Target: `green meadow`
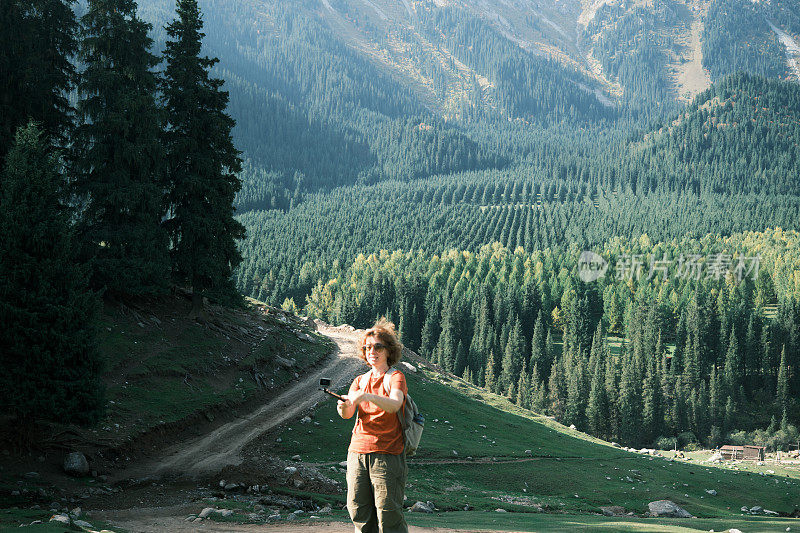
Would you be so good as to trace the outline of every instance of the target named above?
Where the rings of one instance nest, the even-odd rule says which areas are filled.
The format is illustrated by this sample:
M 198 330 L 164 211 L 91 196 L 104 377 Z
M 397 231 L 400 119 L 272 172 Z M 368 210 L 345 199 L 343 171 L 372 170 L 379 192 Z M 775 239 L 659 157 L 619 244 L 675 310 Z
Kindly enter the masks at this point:
M 434 515 L 410 515 L 413 524 L 483 529 L 619 531 L 664 531 L 725 530 L 733 526 L 745 531 L 784 531 L 787 527 L 800 529 L 800 520 L 743 515 L 741 508 L 757 506 L 788 516 L 800 508 L 800 472 L 784 468 L 772 475 L 765 472 L 773 466 L 742 465 L 740 470 L 704 463 L 699 458 L 686 461 L 625 451 L 517 407 L 505 399 L 472 387 L 460 380 L 447 378 L 426 368 L 416 373 L 406 372 L 410 391 L 427 420 L 419 454 L 410 459 L 407 502 L 432 501 L 438 512 Z M 344 469 L 338 464 L 345 459 L 353 420 L 341 420 L 336 414 L 334 401 L 325 400 L 311 415 L 313 423 L 293 423 L 265 436 L 260 447 L 287 460 L 299 453 L 303 462 L 316 463 L 324 473 L 344 484 Z M 644 519 L 650 501 L 669 499 L 699 518 L 695 519 Z M 614 518 L 600 516 L 602 506 L 621 506 L 636 516 Z

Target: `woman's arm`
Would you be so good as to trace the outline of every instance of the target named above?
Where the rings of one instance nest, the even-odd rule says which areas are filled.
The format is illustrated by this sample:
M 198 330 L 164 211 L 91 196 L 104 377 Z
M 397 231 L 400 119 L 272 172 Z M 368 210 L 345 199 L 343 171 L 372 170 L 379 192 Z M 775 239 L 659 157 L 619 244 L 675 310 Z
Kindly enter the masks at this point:
M 372 403 L 388 413 L 395 413 L 402 407 L 404 400 L 404 392 L 398 388 L 392 388 L 388 398 L 383 396 L 357 391 L 347 395 L 349 402 L 339 402 L 344 405 L 343 410 L 347 408 L 348 403 L 356 408 L 361 402 L 368 402 Z M 343 418 L 350 418 L 355 411 L 354 409 L 352 414 Z

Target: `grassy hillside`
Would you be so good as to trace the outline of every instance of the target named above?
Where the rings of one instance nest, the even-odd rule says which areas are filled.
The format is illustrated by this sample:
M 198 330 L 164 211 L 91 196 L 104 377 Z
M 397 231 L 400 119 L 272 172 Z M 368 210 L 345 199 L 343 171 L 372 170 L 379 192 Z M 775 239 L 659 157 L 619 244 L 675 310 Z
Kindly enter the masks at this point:
M 313 365 L 331 350 L 331 342 L 314 333 L 303 320 L 251 300 L 243 310 L 233 310 L 209 305 L 206 317 L 200 321 L 189 318 L 189 301 L 178 297 L 123 304 L 107 304 L 102 315 L 99 334 L 99 346 L 105 365 L 104 380 L 107 387 L 108 410 L 106 420 L 96 432 L 111 443 L 119 443 L 153 429 L 171 425 L 182 426 L 188 418 L 202 416 L 212 422 L 217 411 L 232 408 L 293 380 L 298 369 Z
M 329 354 L 332 349 L 331 341 L 315 333 L 305 321 L 251 300 L 242 309 L 226 309 L 207 304 L 205 316 L 200 321 L 190 317 L 190 301 L 179 295 L 104 304 L 97 341 L 104 367 L 103 380 L 106 388 L 107 412 L 96 427 L 82 428 L 69 424 L 44 424 L 23 430 L 5 425 L 14 422 L 0 416 L 0 508 L 37 505 L 44 506 L 54 502 L 75 504 L 74 495 L 101 484 L 102 477 L 124 467 L 129 461 L 169 444 L 212 429 L 254 402 L 263 402 L 276 390 Z M 62 468 L 65 453 L 76 449 L 83 452 L 100 478 L 76 479 L 64 476 Z M 0 514 L 0 530 L 6 522 L 16 524 L 17 511 Z
M 442 519 L 422 517 L 421 524 L 471 527 L 519 529 L 564 527 L 568 519 L 554 517 L 542 518 L 528 513 L 599 513 L 602 506 L 619 505 L 641 517 L 648 511 L 648 501 L 670 499 L 700 518 L 741 519 L 740 507 L 757 505 L 787 515 L 800 508 L 800 470 L 783 470 L 774 475 L 764 475 L 766 465 L 760 472 L 732 470 L 691 461 L 681 461 L 626 451 L 562 426 L 549 419 L 519 409 L 504 399 L 469 386 L 460 380 L 447 378 L 427 368 L 416 374 L 406 371 L 410 389 L 427 421 L 419 454 L 411 460 L 407 494 L 409 505 L 415 501 L 434 501 Z M 316 463 L 344 484 L 344 470 L 337 464 L 345 459 L 353 420 L 339 420 L 332 400 L 320 406 L 312 415 L 315 425 L 296 423 L 265 439 L 259 450 L 288 459 L 298 453 L 305 462 Z M 720 521 L 675 521 L 686 526 L 720 530 Z M 576 526 L 598 525 L 599 519 L 576 518 Z M 639 521 L 629 529 L 642 531 L 652 521 Z M 502 508 L 511 514 L 481 514 Z M 748 523 L 747 530 L 753 530 L 754 524 Z M 470 512 L 458 512 L 469 506 Z M 707 490 L 716 490 L 714 497 Z

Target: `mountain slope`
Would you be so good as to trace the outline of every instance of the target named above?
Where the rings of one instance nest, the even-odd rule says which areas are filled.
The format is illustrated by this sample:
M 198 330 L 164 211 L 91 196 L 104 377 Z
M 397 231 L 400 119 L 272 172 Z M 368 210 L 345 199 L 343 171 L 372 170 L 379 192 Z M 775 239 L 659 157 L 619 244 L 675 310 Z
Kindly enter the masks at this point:
M 636 190 L 651 190 L 660 188 L 720 193 L 755 193 L 765 195 L 800 194 L 796 178 L 800 163 L 800 86 L 793 82 L 784 82 L 738 73 L 723 79 L 697 97 L 691 105 L 665 126 L 628 145 L 627 175 L 635 177 Z

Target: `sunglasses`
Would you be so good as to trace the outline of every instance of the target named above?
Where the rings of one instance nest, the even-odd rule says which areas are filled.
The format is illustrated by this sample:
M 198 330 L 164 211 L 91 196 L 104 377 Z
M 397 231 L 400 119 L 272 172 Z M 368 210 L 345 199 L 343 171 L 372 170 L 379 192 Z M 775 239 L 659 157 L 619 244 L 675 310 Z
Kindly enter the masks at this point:
M 377 351 L 379 351 L 387 348 L 387 345 L 380 343 L 376 343 L 372 344 L 366 344 L 361 347 L 362 352 L 367 352 L 370 348 L 374 348 Z

